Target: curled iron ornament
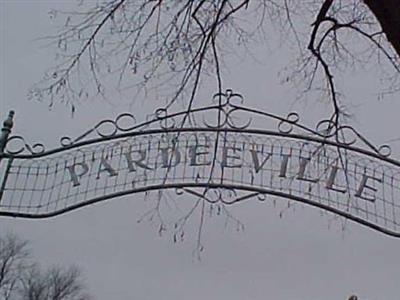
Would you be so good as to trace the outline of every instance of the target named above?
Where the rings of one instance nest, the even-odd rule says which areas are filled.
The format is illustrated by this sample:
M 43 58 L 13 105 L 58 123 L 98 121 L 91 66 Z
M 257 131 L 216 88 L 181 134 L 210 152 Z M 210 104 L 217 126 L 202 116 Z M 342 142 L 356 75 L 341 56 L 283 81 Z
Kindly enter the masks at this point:
M 221 207 L 252 198 L 264 201 L 271 196 L 287 198 L 327 210 L 400 238 L 399 224 L 395 217 L 387 231 L 386 206 L 374 205 L 384 209 L 383 213 L 377 217 L 377 221 L 365 219 L 362 213 L 364 208 L 357 203 L 359 195 L 353 193 L 353 199 L 345 193 L 342 204 L 337 200 L 338 207 L 331 205 L 330 189 L 326 189 L 332 176 L 341 171 L 338 167 L 342 154 L 346 154 L 342 169 L 347 161 L 356 166 L 353 171 L 353 190 L 360 186 L 354 179 L 363 176 L 361 166 L 378 174 L 388 173 L 382 183 L 397 190 L 397 184 L 392 184 L 394 174 L 399 174 L 400 162 L 389 158 L 391 151 L 390 145 L 375 146 L 350 125 L 339 126 L 331 120 L 321 120 L 314 129 L 301 124 L 299 113 L 292 112 L 283 117 L 241 106 L 244 98 L 230 91 L 213 96 L 219 105 L 196 108 L 171 114 L 164 108 L 157 109 L 147 120 L 139 124 L 131 113 L 122 113 L 114 119 L 103 120 L 76 138 L 61 137 L 62 147 L 45 152 L 44 144 L 29 145 L 20 135 L 7 138 L 8 148 L 0 157 L 8 159 L 11 177 L 20 175 L 15 170 L 26 163 L 27 169 L 22 171 L 46 180 L 36 180 L 44 188 L 27 190 L 27 195 L 42 192 L 45 196 L 48 166 L 56 162 L 51 175 L 57 173 L 57 166 L 64 166 L 63 172 L 72 178 L 72 172 L 77 171 L 76 178 L 87 174 L 90 180 L 97 180 L 89 170 L 89 161 L 103 164 L 103 160 L 115 163 L 117 173 L 126 174 L 123 187 L 107 186 L 109 179 L 96 181 L 94 191 L 103 190 L 103 186 L 97 187 L 97 182 L 104 183 L 104 192 L 98 197 L 78 188 L 79 195 L 67 192 L 62 187 L 55 201 L 49 201 L 46 207 L 40 202 L 36 207 L 29 202 L 32 197 L 26 197 L 28 202 L 14 211 L 0 211 L 0 215 L 40 218 L 52 216 L 97 202 L 125 195 L 141 192 L 149 193 L 154 190 L 174 189 L 177 195 L 188 193 L 196 196 L 211 204 Z M 181 161 L 188 166 L 190 157 L 198 155 L 216 153 L 215 160 L 217 167 L 228 160 L 221 159 L 220 150 L 235 147 L 240 144 L 242 152 L 251 150 L 251 156 L 237 167 L 241 171 L 207 173 L 209 167 L 193 168 L 189 173 L 169 172 L 174 166 L 173 158 L 176 152 L 169 153 L 169 148 L 182 146 L 182 150 L 195 149 Z M 320 189 L 304 182 L 315 179 L 312 173 L 304 177 L 296 177 L 288 171 L 287 180 L 279 181 L 279 185 L 273 185 L 272 177 L 282 171 L 281 157 L 293 150 L 301 159 L 315 157 L 315 161 L 310 161 L 309 168 L 317 168 L 320 161 L 326 167 L 317 178 L 325 194 L 318 194 Z M 129 170 L 129 153 L 136 146 L 147 151 L 147 156 L 153 159 L 141 176 Z M 182 122 L 187 119 L 200 120 L 200 116 L 214 115 L 219 112 L 220 120 L 216 126 L 205 122 L 199 126 L 192 126 L 195 122 Z M 252 116 L 258 116 L 264 123 L 272 120 L 275 129 L 251 127 Z M 254 174 L 264 167 L 273 172 L 270 178 L 258 180 Z M 22 189 L 4 185 L 3 194 L 15 192 L 9 199 L 15 198 Z M 346 172 L 336 184 L 340 188 L 350 186 Z M 161 147 L 171 159 L 169 163 L 160 156 Z M 43 159 L 43 172 L 39 174 L 39 165 L 34 165 Z M 66 202 L 53 210 L 49 204 Z M 53 184 L 52 189 L 67 182 L 63 178 L 60 183 Z M 163 164 L 168 167 L 167 175 L 157 169 L 164 169 Z M 68 203 L 72 197 L 78 197 L 81 201 Z M 243 123 L 237 122 L 236 116 L 248 120 Z M 208 157 L 204 157 L 203 166 L 209 166 Z M 368 188 L 366 176 L 360 184 Z M 395 210 L 398 205 L 384 199 L 386 204 L 392 204 Z M 274 164 L 268 153 L 280 161 Z M 140 153 L 133 154 L 132 160 L 138 159 Z M 381 178 L 369 177 L 371 189 L 373 180 Z M 374 211 L 366 208 L 365 212 L 373 215 Z M 104 164 L 105 170 L 111 174 L 111 169 Z M 64 152 L 53 159 L 50 155 Z M 299 183 L 297 191 L 293 182 Z M 263 163 L 269 159 L 271 165 Z M 370 197 L 364 199 L 373 203 Z M 119 163 L 126 158 L 127 163 Z M 248 161 L 254 165 L 249 167 Z M 346 206 L 342 210 L 339 205 Z
M 217 124 L 215 125 L 210 124 L 207 120 L 206 121 L 204 114 L 202 117 L 203 124 L 206 128 L 215 129 L 220 129 L 224 127 L 228 124 L 228 118 L 227 113 L 226 111 L 219 108 L 217 111 L 218 115 L 217 120 Z
M 361 142 L 374 152 L 382 157 L 386 157 L 387 158 L 391 156 L 392 150 L 390 146 L 386 144 L 381 145 L 377 147 L 370 142 L 361 134 L 355 129 L 351 126 L 348 125 L 338 126 L 331 120 L 321 120 L 317 125 L 315 134 L 325 138 L 334 138 L 336 143 L 340 145 L 349 146 L 356 144 L 359 140 Z M 347 133 L 347 139 L 350 135 L 351 140 L 346 139 L 346 131 Z
M 208 122 L 203 114 L 203 124 L 208 128 L 218 129 L 225 128 L 230 128 L 239 130 L 243 130 L 249 127 L 252 122 L 252 118 L 250 118 L 241 125 L 236 123 L 234 113 L 237 112 L 241 113 L 241 108 L 234 103 L 238 101 L 238 104 L 243 104 L 244 100 L 243 96 L 234 92 L 229 89 L 224 93 L 218 93 L 213 96 L 213 102 L 219 103 L 215 110 L 218 114 L 217 118 L 218 122 L 217 125 L 213 125 Z
M 217 204 L 221 204 L 229 206 L 241 201 L 242 201 L 256 197 L 261 202 L 266 200 L 266 194 L 257 192 L 249 192 L 242 194 L 244 195 L 239 195 L 237 190 L 233 188 L 223 187 L 216 188 L 205 188 L 202 192 L 198 191 L 191 188 L 179 188 L 175 189 L 176 195 L 180 196 L 186 193 L 191 194 L 202 199 L 212 205 Z
M 24 153 L 28 153 L 32 155 L 36 155 L 44 153 L 46 149 L 43 143 L 36 143 L 32 145 L 28 144 L 22 136 L 20 136 L 14 135 L 7 139 L 7 141 L 5 147 L 5 153 L 12 155 L 16 155 Z M 16 142 L 21 144 L 15 149 L 11 148 L 16 146 L 11 144 L 16 143 Z
M 270 113 L 242 106 L 244 99 L 241 94 L 235 93 L 230 88 L 225 91 L 215 94 L 212 98 L 214 105 L 195 108 L 170 114 L 166 108 L 159 108 L 152 114 L 147 116 L 145 121 L 138 123 L 133 114 L 129 113 L 122 113 L 114 119 L 103 120 L 77 137 L 64 136 L 60 138 L 61 149 L 68 148 L 80 143 L 92 143 L 126 134 L 137 132 L 143 132 L 149 128 L 168 130 L 191 128 L 192 122 L 181 122 L 185 120 L 196 120 L 197 116 L 203 119 L 202 126 L 193 128 L 216 130 L 232 129 L 237 131 L 250 129 L 254 116 L 277 121 L 277 130 L 280 134 L 319 138 L 333 142 L 340 146 L 353 146 L 360 143 L 371 152 L 384 158 L 389 158 L 392 153 L 391 146 L 385 145 L 375 146 L 350 125 L 339 126 L 333 121 L 328 119 L 319 121 L 314 128 L 301 124 L 299 114 L 291 111 L 287 116 L 283 117 Z M 44 145 L 40 142 L 30 146 L 21 136 L 13 136 L 7 139 L 8 146 L 3 153 L 10 155 L 30 154 L 34 155 L 41 154 L 46 152 Z M 208 121 L 206 116 L 215 115 L 217 112 L 216 123 Z M 17 148 L 9 146 L 19 144 Z M 237 122 L 246 117 L 246 120 Z
M 293 130 L 293 126 L 297 124 L 299 122 L 300 118 L 297 112 L 292 112 L 287 115 L 286 119 L 282 120 L 278 123 L 278 131 L 282 133 L 288 134 L 292 132 Z
M 392 153 L 392 150 L 390 146 L 386 144 L 382 144 L 384 145 L 381 145 L 378 149 L 379 154 L 384 157 L 390 157 Z
M 252 122 L 252 118 L 248 118 L 248 119 L 244 124 L 240 125 L 239 125 L 235 123 L 233 113 L 238 112 L 240 112 L 240 109 L 235 107 L 234 107 L 227 112 L 227 123 L 230 128 L 232 128 L 242 130 L 249 128 Z
M 213 102 L 218 103 L 221 107 L 229 105 L 234 105 L 235 100 L 239 101 L 239 104 L 243 104 L 244 102 L 244 98 L 241 94 L 237 93 L 234 93 L 232 89 L 227 89 L 224 93 L 222 92 L 214 94 L 213 98 Z
M 128 132 L 134 130 L 134 129 L 136 125 L 137 121 L 134 115 L 130 113 L 122 113 L 117 117 L 115 121 L 116 127 L 119 131 L 124 132 Z M 124 126 L 124 120 L 128 120 L 131 124 L 125 124 Z
M 176 122 L 174 117 L 168 115 L 167 109 L 163 108 L 158 108 L 155 113 L 156 119 L 159 120 L 159 124 L 162 129 L 168 129 L 175 128 L 176 126 Z
M 108 138 L 117 135 L 118 133 L 122 133 L 132 131 L 135 129 L 136 119 L 133 114 L 129 113 L 122 113 L 115 118 L 115 120 L 108 119 L 100 121 L 93 127 L 85 132 L 81 135 L 74 139 L 68 136 L 61 137 L 60 142 L 61 146 L 68 147 L 73 145 L 85 139 L 94 133 L 97 137 L 104 138 Z M 124 123 L 128 122 L 128 124 Z

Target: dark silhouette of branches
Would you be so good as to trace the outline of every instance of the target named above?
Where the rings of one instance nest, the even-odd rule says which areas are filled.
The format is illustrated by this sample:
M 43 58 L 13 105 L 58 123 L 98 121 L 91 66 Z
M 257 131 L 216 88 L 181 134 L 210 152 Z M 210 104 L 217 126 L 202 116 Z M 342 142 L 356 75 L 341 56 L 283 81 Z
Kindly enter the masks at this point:
M 274 33 L 270 28 L 274 28 L 288 41 L 292 41 L 298 50 L 299 57 L 289 69 L 290 73 L 285 80 L 301 87 L 299 95 L 306 95 L 311 91 L 322 91 L 328 95 L 333 107 L 332 119 L 337 125 L 346 112 L 335 78 L 345 69 L 375 63 L 381 67 L 383 77 L 389 85 L 382 93 L 398 91 L 400 27 L 396 0 L 387 1 L 335 0 L 296 1 L 292 0 L 203 0 L 196 1 L 158 0 L 113 0 L 91 4 L 84 1 L 73 11 L 52 11 L 51 16 L 63 21 L 62 29 L 52 36 L 46 37 L 58 48 L 57 57 L 58 65 L 47 72 L 42 81 L 33 88 L 30 95 L 34 99 L 49 100 L 50 106 L 59 101 L 68 104 L 74 112 L 76 103 L 83 99 L 96 95 L 105 96 L 106 90 L 133 91 L 137 97 L 155 89 L 166 99 L 168 107 L 182 96 L 186 96 L 189 109 L 195 98 L 199 86 L 205 77 L 214 77 L 220 93 L 224 88 L 222 68 L 227 57 L 236 52 L 249 51 L 252 42 L 256 42 L 255 34 L 260 34 L 266 38 Z
M 376 78 L 384 79 L 385 86 L 380 93 L 393 93 L 400 90 L 400 19 L 397 0 L 379 1 L 373 0 L 155 0 L 115 0 L 91 2 L 84 1 L 72 11 L 53 11 L 49 14 L 63 24 L 61 29 L 54 35 L 45 38 L 57 48 L 57 63 L 30 92 L 31 98 L 49 101 L 50 105 L 59 102 L 69 105 L 73 113 L 76 103 L 94 96 L 107 96 L 108 91 L 118 91 L 135 99 L 155 90 L 166 102 L 165 111 L 179 99 L 184 98 L 189 112 L 195 100 L 200 86 L 207 79 L 213 79 L 220 95 L 226 88 L 223 75 L 227 60 L 239 54 L 247 54 L 260 38 L 267 40 L 278 34 L 294 51 L 294 61 L 288 67 L 283 80 L 297 87 L 299 97 L 309 97 L 316 92 L 318 97 L 328 98 L 332 109 L 330 126 L 326 131 L 335 131 L 349 114 L 338 78 L 349 69 L 377 66 Z M 201 217 L 197 249 L 201 249 L 200 237 L 205 208 L 203 200 L 199 200 L 177 224 L 175 228 L 174 240 L 183 239 L 183 226 L 194 211 L 200 211 Z M 152 219 L 155 215 L 160 221 L 159 234 L 165 230 L 165 225 L 160 215 L 160 198 L 158 196 L 155 208 L 144 216 Z M 188 113 L 180 126 L 190 120 Z M 220 138 L 218 134 L 214 149 L 214 155 Z M 340 163 L 344 164 L 342 155 L 339 151 Z
M 4 300 L 89 300 L 90 298 L 86 292 L 79 269 L 73 266 L 67 268 L 56 266 L 50 268 L 46 270 L 42 270 L 38 264 L 32 262 L 30 255 L 31 251 L 28 247 L 27 241 L 22 240 L 12 234 L 8 234 L 4 236 L 0 236 L 0 298 Z
M 110 1 L 109 2 L 84 11 L 66 13 L 66 21 L 63 30 L 51 38 L 57 45 L 61 63 L 45 76 L 44 81 L 32 90 L 31 96 L 40 99 L 48 96 L 52 105 L 55 99 L 70 104 L 74 110 L 74 103 L 77 99 L 89 97 L 88 81 L 97 94 L 104 95 L 104 75 L 109 74 L 114 85 L 121 89 L 134 88 L 139 91 L 157 86 L 170 86 L 172 91 L 168 98 L 172 104 L 184 91 L 188 91 L 192 103 L 202 74 L 212 72 L 220 79 L 219 67 L 216 61 L 219 44 L 217 37 L 229 28 L 233 28 L 231 16 L 244 7 L 249 1 L 244 1 L 234 5 L 229 1 Z M 81 73 L 90 73 L 89 78 Z M 214 67 L 214 72 L 206 67 Z
M 350 17 L 344 18 L 338 13 L 342 8 L 341 6 L 335 8 L 334 3 L 340 3 L 340 1 L 328 0 L 324 0 L 317 15 L 315 22 L 312 24 L 313 28 L 308 46 L 308 48 L 316 61 L 315 66 L 309 77 L 311 81 L 314 80 L 318 67 L 321 66 L 327 82 L 328 89 L 333 105 L 333 112 L 332 119 L 338 127 L 339 121 L 339 117 L 344 113 L 341 109 L 335 83 L 332 69 L 336 68 L 342 61 L 347 62 L 350 60 L 356 60 L 355 55 L 355 51 L 350 50 L 351 44 L 345 40 L 340 38 L 339 31 L 349 31 L 355 35 L 359 35 L 368 42 L 369 46 L 378 50 L 392 68 L 397 77 L 400 72 L 399 56 L 394 53 L 390 53 L 386 46 L 378 38 L 384 34 L 382 31 L 375 31 L 369 32 L 363 27 L 377 27 L 373 20 L 368 17 L 368 13 L 364 11 L 362 6 L 353 1 L 353 5 L 350 7 L 353 12 Z M 335 12 L 329 15 L 329 11 Z M 347 10 L 347 15 L 351 12 Z M 350 46 L 345 45 L 350 44 Z
M 28 266 L 26 262 L 29 252 L 27 249 L 27 243 L 18 239 L 13 235 L 9 234 L 4 237 L 0 239 L 0 294 L 5 300 L 12 299 L 12 295 L 17 292 L 20 273 L 24 271 Z

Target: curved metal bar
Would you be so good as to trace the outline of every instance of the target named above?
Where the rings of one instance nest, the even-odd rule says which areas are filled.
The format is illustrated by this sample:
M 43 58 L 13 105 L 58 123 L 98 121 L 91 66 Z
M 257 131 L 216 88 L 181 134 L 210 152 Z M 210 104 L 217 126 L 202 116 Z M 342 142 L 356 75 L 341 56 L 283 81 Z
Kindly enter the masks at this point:
M 114 149 L 117 156 L 119 147 L 125 143 L 134 142 L 140 137 L 150 146 L 155 136 L 159 136 L 162 143 L 168 143 L 169 133 L 175 139 L 187 133 L 197 139 L 210 133 L 216 134 L 217 140 L 221 133 L 226 137 L 230 134 L 237 134 L 244 141 L 250 140 L 255 146 L 258 140 L 272 140 L 274 136 L 281 138 L 278 142 L 282 149 L 292 143 L 299 145 L 300 153 L 307 150 L 308 145 L 313 145 L 315 154 L 325 145 L 337 148 L 340 160 L 342 154 L 362 154 L 360 161 L 372 162 L 371 158 L 388 164 L 381 164 L 373 170 L 383 175 L 386 168 L 392 173 L 390 185 L 393 189 L 393 174 L 399 174 L 398 169 L 392 169 L 389 164 L 400 168 L 400 161 L 389 157 L 391 153 L 390 145 L 376 147 L 350 125 L 339 126 L 330 120 L 321 120 L 314 129 L 300 123 L 299 115 L 293 112 L 284 117 L 240 105 L 245 101 L 242 96 L 228 89 L 225 93 L 215 94 L 213 99 L 218 105 L 206 106 L 169 114 L 165 108 L 158 109 L 145 121 L 137 124 L 134 115 L 130 113 L 122 113 L 114 119 L 103 120 L 74 139 L 66 136 L 61 138 L 61 147 L 46 151 L 44 145 L 38 143 L 31 146 L 20 136 L 12 136 L 2 139 L 2 146 L 12 145 L 11 149 L 0 151 L 0 159 L 7 158 L 10 162 L 19 158 L 21 165 L 30 164 L 29 159 L 44 158 L 44 167 L 49 167 L 48 161 L 54 159 L 50 155 L 66 152 L 65 157 L 72 157 L 74 164 L 67 166 L 67 161 L 62 160 L 75 185 L 79 185 L 78 176 L 85 174 L 89 166 L 76 160 L 78 151 L 81 158 L 90 155 L 94 161 L 96 149 L 111 150 L 107 155 L 113 157 Z M 0 211 L 0 215 L 4 216 L 37 219 L 53 217 L 91 204 L 126 195 L 154 190 L 175 189 L 180 191 L 178 195 L 185 192 L 211 203 L 220 203 L 230 205 L 255 197 L 264 202 L 266 195 L 282 197 L 310 205 L 336 214 L 373 229 L 394 237 L 400 237 L 399 226 L 395 218 L 391 221 L 394 227 L 386 226 L 386 207 L 383 208 L 383 216 L 374 223 L 368 219 L 368 208 L 366 219 L 358 211 L 353 213 L 351 208 L 363 209 L 362 207 L 350 206 L 344 209 L 306 197 L 306 192 L 295 195 L 282 189 L 274 189 L 272 185 L 253 185 L 253 170 L 251 174 L 251 182 L 241 180 L 238 185 L 236 180 L 228 183 L 199 182 L 196 177 L 185 183 L 179 180 L 174 183 L 162 180 L 164 184 L 154 183 L 140 187 L 135 186 L 119 192 L 115 189 L 109 193 L 83 200 L 72 205 L 67 204 L 61 209 L 48 210 L 30 214 L 30 210 Z M 269 130 L 250 127 L 254 116 L 258 116 L 263 120 L 273 120 L 277 129 Z M 369 176 L 365 175 L 361 180 L 361 191 L 353 188 L 355 197 L 361 197 L 363 187 L 375 190 L 372 186 L 366 185 Z M 218 113 L 218 125 L 209 124 L 204 116 Z M 331 165 L 332 169 L 326 184 L 333 185 L 337 170 Z M 107 156 L 101 163 L 107 172 L 112 176 L 113 169 L 108 165 Z M 307 162 L 302 160 L 298 179 L 302 181 Z M 200 127 L 191 122 L 186 123 L 187 119 L 199 120 L 203 116 L 203 122 Z M 235 114 L 247 117 L 244 123 L 237 124 Z M 41 192 L 52 191 L 57 182 L 46 189 L 46 180 Z M 253 157 L 256 172 L 259 172 L 258 159 Z M 28 173 L 38 176 L 31 170 L 36 170 L 33 161 Z M 6 191 L 4 179 L 0 192 Z M 92 153 L 88 155 L 87 149 L 95 149 Z M 57 173 L 58 161 L 53 172 Z M 370 177 L 371 181 L 381 179 Z M 366 201 L 375 199 L 363 197 Z M 399 206 L 393 203 L 393 209 Z M 205 192 L 198 192 L 199 187 Z M 286 168 L 281 166 L 280 172 Z M 349 184 L 346 173 L 346 183 Z M 13 209 L 13 205 L 7 207 Z
M 212 130 L 239 130 L 244 132 L 249 129 L 253 118 L 249 117 L 245 123 L 241 125 L 236 124 L 232 116 L 233 113 L 239 113 L 243 112 L 277 121 L 277 129 L 280 134 L 289 134 L 294 137 L 301 136 L 306 140 L 317 140 L 318 138 L 329 144 L 333 141 L 337 147 L 346 148 L 346 146 L 354 146 L 357 141 L 361 142 L 370 150 L 365 152 L 374 152 L 381 158 L 388 158 L 391 154 L 391 149 L 389 145 L 383 145 L 376 147 L 361 134 L 351 126 L 345 125 L 339 127 L 330 120 L 323 120 L 318 123 L 314 129 L 300 123 L 300 118 L 298 114 L 294 112 L 289 113 L 286 117 L 279 116 L 271 113 L 239 105 L 243 103 L 244 99 L 240 94 L 235 93 L 231 90 L 227 90 L 226 92 L 213 95 L 213 102 L 219 101 L 218 105 L 205 106 L 197 108 L 193 108 L 169 114 L 167 109 L 161 108 L 157 109 L 150 119 L 136 125 L 136 119 L 132 113 L 123 113 L 116 117 L 115 120 L 109 119 L 103 120 L 99 122 L 93 127 L 74 139 L 70 137 L 65 136 L 60 139 L 61 148 L 58 148 L 46 151 L 44 145 L 40 143 L 29 146 L 21 136 L 12 136 L 8 138 L 5 144 L 15 141 L 19 141 L 21 145 L 17 150 L 11 150 L 0 153 L 0 158 L 12 156 L 18 158 L 40 157 L 42 155 L 59 152 L 63 149 L 70 149 L 81 146 L 122 137 L 138 135 L 141 132 L 151 132 L 158 129 L 170 132 L 173 130 L 191 130 L 191 127 L 186 127 L 184 123 L 187 115 L 195 115 L 199 113 L 206 114 L 211 111 L 216 111 L 224 114 L 224 121 L 216 126 L 208 124 L 203 115 L 203 126 L 196 129 L 201 131 L 203 127 Z M 344 139 L 340 140 L 346 131 L 353 135 L 352 140 L 348 141 Z M 130 124 L 126 125 L 121 124 L 124 120 L 128 120 Z M 94 132 L 98 137 L 88 139 Z M 294 128 L 301 130 L 301 133 L 294 133 Z M 149 127 L 154 124 L 158 124 L 156 129 Z M 182 117 L 181 123 L 175 119 Z M 238 99 L 239 104 L 235 104 L 235 99 Z M 220 101 L 221 97 L 225 98 L 225 101 Z M 363 149 L 360 147 L 354 147 L 354 149 Z M 273 131 L 264 131 L 268 134 Z M 259 128 L 254 130 L 262 131 Z
M 368 221 L 332 207 L 300 197 L 286 193 L 258 187 L 241 185 L 210 183 L 188 183 L 184 184 L 165 184 L 149 186 L 135 189 L 126 190 L 99 197 L 58 210 L 50 213 L 36 214 L 24 213 L 2 212 L 0 210 L 0 216 L 10 217 L 14 217 L 33 219 L 41 219 L 54 217 L 89 205 L 108 200 L 112 198 L 120 197 L 132 194 L 156 190 L 195 188 L 218 189 L 231 189 L 240 190 L 257 193 L 258 194 L 266 194 L 295 201 L 328 211 L 346 218 L 352 221 L 370 228 L 392 237 L 400 238 L 400 233 L 383 228 L 382 227 Z M 248 197 L 242 197 L 229 204 L 237 203 L 251 198 Z M 199 196 L 198 192 L 195 196 Z
M 138 124 L 127 128 L 123 128 L 118 124 L 122 118 L 126 117 L 130 117 L 131 119 L 136 120 L 133 114 L 127 113 L 122 113 L 116 117 L 115 121 L 109 119 L 100 121 L 92 128 L 73 140 L 69 137 L 65 136 L 60 139 L 61 145 L 64 147 L 69 147 L 78 143 L 93 132 L 97 132 L 100 138 L 108 138 L 118 134 L 118 131 L 123 132 L 135 131 L 136 130 L 138 131 L 142 128 L 146 128 L 152 124 L 158 123 L 171 119 L 173 120 L 176 117 L 183 116 L 189 113 L 193 113 L 204 112 L 210 110 L 217 110 L 221 108 L 220 106 L 214 105 L 212 106 L 208 106 L 197 108 L 191 109 L 190 112 L 184 111 L 168 114 L 166 110 L 161 108 L 157 109 L 155 113 L 155 117 L 151 119 Z M 107 123 L 114 124 L 115 128 L 113 132 L 107 135 L 99 133 L 99 129 L 102 125 Z M 164 126 L 161 124 L 160 128 L 165 129 L 171 128 L 171 126 Z
M 315 130 L 308 127 L 299 123 L 300 118 L 298 114 L 294 112 L 289 113 L 286 118 L 281 117 L 274 114 L 238 105 L 230 104 L 232 108 L 250 113 L 267 117 L 274 119 L 279 121 L 278 126 L 278 130 L 283 133 L 291 133 L 294 126 L 304 131 L 325 139 L 336 138 L 337 143 L 341 144 L 350 145 L 354 144 L 357 140 L 357 139 L 362 142 L 368 147 L 378 154 L 382 156 L 389 157 L 391 154 L 391 149 L 389 145 L 382 145 L 376 148 L 371 142 L 355 129 L 353 127 L 346 125 L 337 127 L 331 120 L 323 120 L 318 123 Z M 346 129 L 350 130 L 356 137 L 351 142 L 341 141 L 338 140 L 339 134 Z M 289 125 L 289 129 L 286 130 L 282 129 L 283 125 Z M 330 125 L 325 129 L 320 128 L 324 124 Z
M 54 149 L 36 154 L 21 154 L 13 155 L 5 153 L 0 155 L 3 158 L 27 159 L 44 157 L 53 154 L 62 152 L 68 150 L 70 150 L 84 146 L 114 140 L 132 137 L 168 133 L 199 132 L 210 132 L 231 133 L 252 134 L 264 136 L 275 136 L 288 138 L 298 140 L 304 140 L 333 146 L 338 148 L 352 151 L 371 157 L 375 158 L 400 167 L 400 161 L 358 147 L 350 145 L 338 143 L 334 141 L 318 137 L 302 135 L 300 134 L 285 133 L 267 130 L 253 129 L 220 128 L 212 128 L 195 127 L 191 128 L 176 128 L 156 129 L 152 129 L 144 131 L 130 132 L 111 136 L 103 138 L 98 138 L 73 144 L 69 146 Z

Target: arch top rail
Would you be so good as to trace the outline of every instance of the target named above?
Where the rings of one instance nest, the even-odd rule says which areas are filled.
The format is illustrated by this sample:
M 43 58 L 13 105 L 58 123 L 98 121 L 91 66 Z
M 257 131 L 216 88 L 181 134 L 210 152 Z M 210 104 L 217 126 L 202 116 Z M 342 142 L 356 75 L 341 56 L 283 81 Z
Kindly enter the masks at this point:
M 329 120 L 322 120 L 313 128 L 301 124 L 299 115 L 293 112 L 284 117 L 244 106 L 242 96 L 229 90 L 224 93 L 214 95 L 212 105 L 171 113 L 163 108 L 157 110 L 142 122 L 137 122 L 132 113 L 122 113 L 113 120 L 103 120 L 74 138 L 66 136 L 60 138 L 60 147 L 48 150 L 40 143 L 29 145 L 22 136 L 10 135 L 13 114 L 5 122 L 1 139 L 4 147 L 0 153 L 0 216 L 28 218 L 44 218 L 62 214 L 89 205 L 122 196 L 143 192 L 157 191 L 161 195 L 177 187 L 177 195 L 187 195 L 179 199 L 199 198 L 212 205 L 231 205 L 250 199 L 266 200 L 272 198 L 281 198 L 325 210 L 394 237 L 400 237 L 400 162 L 392 157 L 389 145 L 375 146 L 351 126 L 339 126 Z
M 337 126 L 332 120 L 326 119 L 319 121 L 314 128 L 301 123 L 299 113 L 291 112 L 285 116 L 281 116 L 268 112 L 244 106 L 244 97 L 228 89 L 225 93 L 214 94 L 211 105 L 193 108 L 177 112 L 169 113 L 166 108 L 159 108 L 152 114 L 146 116 L 146 120 L 139 123 L 133 113 L 127 112 L 121 113 L 114 119 L 108 119 L 102 120 L 76 137 L 62 136 L 59 141 L 60 147 L 48 150 L 41 141 L 30 145 L 22 135 L 10 135 L 14 111 L 11 111 L 3 129 L 2 142 L 0 152 L 0 159 L 4 157 L 29 158 L 50 154 L 93 143 L 149 132 L 159 131 L 174 132 L 195 129 L 215 131 L 246 131 L 270 134 L 278 134 L 296 137 L 300 136 L 305 139 L 320 140 L 345 148 L 356 151 L 360 149 L 365 153 L 369 152 L 373 155 L 389 162 L 400 165 L 399 161 L 391 158 L 392 152 L 391 147 L 387 144 L 376 146 L 350 125 Z M 269 121 L 270 129 L 265 129 L 264 121 Z M 263 125 L 254 125 L 256 120 Z M 6 127 L 6 123 L 11 123 L 11 128 Z

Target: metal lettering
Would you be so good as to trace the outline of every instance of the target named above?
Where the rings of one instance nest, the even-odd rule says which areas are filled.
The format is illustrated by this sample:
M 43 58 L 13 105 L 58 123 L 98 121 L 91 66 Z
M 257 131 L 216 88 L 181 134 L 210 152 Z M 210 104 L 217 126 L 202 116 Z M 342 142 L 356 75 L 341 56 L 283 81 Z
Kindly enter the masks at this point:
M 317 178 L 306 178 L 305 176 L 307 165 L 310 163 L 311 159 L 312 158 L 308 158 L 300 157 L 299 168 L 299 172 L 297 178 L 299 180 L 311 182 L 315 183 L 319 181 L 319 179 Z
M 162 161 L 162 168 L 169 168 L 177 166 L 180 163 L 181 159 L 181 155 L 179 150 L 175 147 L 173 148 L 165 148 L 161 149 Z M 173 150 L 171 152 L 171 155 L 169 155 L 169 150 Z
M 89 170 L 89 169 L 88 165 L 84 162 L 79 162 L 81 163 L 75 163 L 74 165 L 68 166 L 65 168 L 68 169 L 71 179 L 72 183 L 73 181 L 73 186 L 79 186 L 80 184 L 79 178 L 86 174 Z M 81 172 L 77 173 L 77 167 L 79 166 L 81 170 Z
M 254 167 L 257 174 L 263 167 L 267 161 L 268 161 L 272 154 L 271 153 L 267 153 L 267 155 L 264 159 L 260 165 L 260 162 L 258 156 L 258 154 L 259 152 L 253 149 L 248 150 L 250 151 L 254 165 Z
M 242 151 L 241 148 L 235 147 L 228 147 L 224 146 L 223 149 L 222 157 L 222 161 L 221 165 L 224 169 L 224 167 L 231 168 L 238 168 L 242 167 L 242 164 L 234 164 L 234 162 L 233 161 L 237 159 L 241 159 L 241 157 L 237 155 L 234 155 L 236 151 Z M 233 154 L 229 154 L 229 150 L 233 150 Z M 232 159 L 231 164 L 228 163 L 228 159 Z
M 357 197 L 371 202 L 375 202 L 376 198 L 375 195 L 371 197 L 368 197 L 368 195 L 363 195 L 364 190 L 367 189 L 374 192 L 374 193 L 377 192 L 377 189 L 371 186 L 367 185 L 369 179 L 382 183 L 382 179 L 374 177 L 364 174 L 361 180 L 359 187 L 356 192 L 355 195 Z
M 286 174 L 288 165 L 289 157 L 290 159 L 291 155 L 283 154 L 281 155 L 283 159 L 282 158 L 280 170 L 279 177 L 286 178 Z
M 338 192 L 345 193 L 347 189 L 343 189 L 335 187 L 334 188 L 335 184 L 336 178 L 339 168 L 339 167 L 335 165 L 334 167 L 332 164 L 332 168 L 331 170 L 325 187 L 330 190 L 336 191 Z
M 210 153 L 207 151 L 203 151 L 197 152 L 198 148 L 201 147 L 208 149 L 209 147 L 210 146 L 202 145 L 192 145 L 194 146 L 189 146 L 189 150 L 188 153 L 190 160 L 190 166 L 199 166 L 210 165 L 211 163 L 211 161 L 206 161 L 206 157 L 205 156 Z M 199 157 L 199 161 L 200 160 L 204 162 L 198 162 L 197 158 Z M 204 155 L 202 160 L 201 157 L 202 155 Z
M 139 167 L 143 168 L 144 169 L 150 170 L 153 169 L 149 167 L 145 164 L 143 162 L 146 158 L 146 152 L 143 150 L 137 150 L 135 151 L 131 151 L 127 153 L 124 153 L 128 166 L 129 172 L 135 172 L 136 170 L 134 166 L 135 164 Z M 139 158 L 138 159 L 134 159 L 131 155 L 136 153 L 139 154 Z
M 112 167 L 108 160 L 107 159 L 103 157 L 101 157 L 100 165 L 99 166 L 99 170 L 98 170 L 96 179 L 98 179 L 100 178 L 100 174 L 104 172 L 107 172 L 111 178 L 112 177 L 117 176 L 118 174 Z

